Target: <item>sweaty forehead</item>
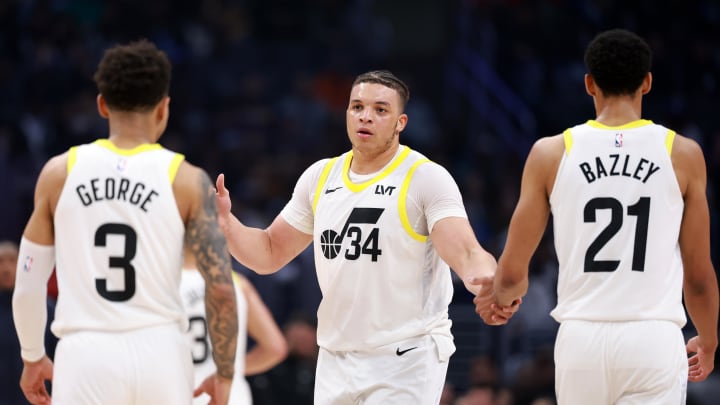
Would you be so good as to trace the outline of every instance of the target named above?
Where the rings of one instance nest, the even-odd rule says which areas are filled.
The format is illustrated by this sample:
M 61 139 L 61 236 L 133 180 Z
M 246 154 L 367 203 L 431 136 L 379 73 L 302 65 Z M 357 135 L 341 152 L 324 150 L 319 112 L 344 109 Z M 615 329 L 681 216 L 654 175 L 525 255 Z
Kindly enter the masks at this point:
M 362 82 L 353 87 L 350 96 L 350 101 L 353 102 L 358 101 L 367 104 L 380 103 L 384 103 L 392 105 L 395 105 L 399 103 L 399 96 L 396 90 L 377 83 Z

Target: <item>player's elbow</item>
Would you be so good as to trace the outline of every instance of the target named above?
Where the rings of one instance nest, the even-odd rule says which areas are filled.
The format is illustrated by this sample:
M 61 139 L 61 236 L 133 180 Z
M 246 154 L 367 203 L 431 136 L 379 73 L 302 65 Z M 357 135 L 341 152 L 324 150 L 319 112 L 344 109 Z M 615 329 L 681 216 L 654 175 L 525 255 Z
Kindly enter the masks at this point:
M 288 356 L 289 350 L 287 343 L 284 338 L 273 340 L 266 348 L 266 353 L 268 360 L 272 365 L 270 366 L 272 367 L 278 364 L 284 360 Z
M 704 271 L 685 271 L 684 288 L 684 294 L 690 296 L 703 296 L 709 294 L 718 294 L 718 287 L 717 278 L 714 270 L 710 264 Z
M 288 356 L 289 352 L 289 347 L 286 340 L 284 338 L 280 338 L 273 346 L 273 352 L 275 356 L 276 362 L 278 363 L 284 360 Z
M 206 284 L 206 296 L 208 300 L 223 307 L 231 306 L 236 303 L 236 293 L 232 281 L 225 283 L 216 282 L 214 283 Z

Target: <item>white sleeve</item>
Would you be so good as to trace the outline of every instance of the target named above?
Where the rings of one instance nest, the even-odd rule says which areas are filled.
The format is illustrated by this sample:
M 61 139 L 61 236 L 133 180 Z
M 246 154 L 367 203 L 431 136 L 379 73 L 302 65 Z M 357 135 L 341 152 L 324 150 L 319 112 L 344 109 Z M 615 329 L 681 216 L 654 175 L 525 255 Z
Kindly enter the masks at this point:
M 408 218 L 416 232 L 427 236 L 439 220 L 450 217 L 468 218 L 459 188 L 451 174 L 442 166 L 432 161 L 418 166 L 410 182 L 407 202 Z
M 55 246 L 40 245 L 32 242 L 23 237 L 20 244 L 19 250 L 15 284 L 12 303 L 14 322 L 21 348 L 21 357 L 27 361 L 38 361 L 45 355 L 44 341 L 47 318 L 47 284 L 53 270 L 55 261 Z
M 282 210 L 280 214 L 290 225 L 302 232 L 308 234 L 313 234 L 314 222 L 313 203 L 316 187 L 323 169 L 330 159 L 324 159 L 316 162 L 303 172 L 296 184 L 291 199 Z

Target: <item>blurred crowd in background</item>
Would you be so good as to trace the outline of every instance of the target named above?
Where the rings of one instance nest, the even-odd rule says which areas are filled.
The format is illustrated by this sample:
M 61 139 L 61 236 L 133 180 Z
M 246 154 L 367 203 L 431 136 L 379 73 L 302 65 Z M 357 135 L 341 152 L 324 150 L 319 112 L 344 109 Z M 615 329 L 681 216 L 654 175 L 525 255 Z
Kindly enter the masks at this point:
M 0 239 L 18 240 L 32 208 L 33 186 L 44 161 L 73 145 L 107 137 L 107 126 L 95 109 L 96 89 L 91 79 L 104 48 L 120 42 L 147 37 L 168 53 L 173 65 L 170 124 L 160 143 L 181 153 L 214 177 L 224 172 L 233 200 L 233 212 L 248 225 L 267 226 L 289 198 L 299 174 L 314 161 L 349 150 L 345 127 L 345 110 L 352 81 L 357 74 L 374 69 L 388 69 L 410 84 L 409 125 L 400 140 L 445 166 L 459 183 L 473 227 L 482 245 L 497 256 L 502 250 L 504 233 L 517 198 L 524 159 L 533 141 L 594 117 L 592 101 L 583 88 L 583 50 L 600 30 L 617 27 L 633 30 L 645 38 L 653 49 L 653 90 L 644 99 L 643 116 L 699 141 L 707 160 L 714 264 L 720 256 L 720 129 L 715 116 L 720 109 L 720 3 L 713 0 L 682 1 L 544 0 L 307 0 L 303 1 L 217 0 L 1 0 L 0 9 Z M 459 284 L 450 310 L 458 351 L 451 360 L 446 398 L 449 404 L 552 404 L 553 392 L 552 346 L 557 325 L 547 314 L 553 308 L 557 267 L 550 230 L 532 264 L 530 289 L 521 310 L 505 328 L 486 327 L 472 310 L 472 299 Z M 320 296 L 310 249 L 275 275 L 259 276 L 234 263 L 253 282 L 290 339 L 292 356 L 278 368 L 250 380 L 258 404 L 311 403 L 315 352 L 313 324 Z M 702 404 L 709 386 L 719 384 L 714 377 L 706 384 L 690 384 L 689 403 Z

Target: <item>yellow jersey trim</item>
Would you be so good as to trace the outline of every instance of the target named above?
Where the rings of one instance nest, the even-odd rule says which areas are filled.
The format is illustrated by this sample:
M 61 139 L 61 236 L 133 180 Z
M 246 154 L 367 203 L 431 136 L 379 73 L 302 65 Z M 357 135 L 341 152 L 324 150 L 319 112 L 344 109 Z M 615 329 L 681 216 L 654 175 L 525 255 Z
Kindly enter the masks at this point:
M 618 126 L 608 126 L 601 123 L 595 120 L 588 120 L 587 123 L 589 126 L 600 129 L 609 129 L 614 130 L 629 129 L 636 128 L 648 125 L 654 123 L 650 120 L 641 119 L 634 121 Z
M 675 131 L 668 129 L 665 140 L 665 144 L 668 155 L 671 155 L 673 146 L 673 144 L 676 133 Z
M 131 149 L 123 149 L 119 148 L 108 139 L 97 139 L 94 143 L 100 146 L 110 150 L 116 153 L 121 155 L 128 156 L 135 155 L 143 152 L 162 149 L 161 145 L 156 143 L 152 144 L 142 144 L 135 147 Z
M 172 185 L 175 179 L 180 165 L 185 158 L 184 154 L 176 153 L 173 158 L 168 169 L 168 173 L 170 182 Z
M 316 209 L 320 196 L 322 192 L 322 189 L 329 175 L 330 171 L 335 164 L 339 157 L 334 157 L 327 162 L 321 173 L 320 177 L 316 186 L 312 207 L 313 213 L 314 214 L 316 213 Z
M 565 151 L 567 155 L 569 155 L 573 145 L 573 141 L 572 134 L 570 129 L 566 129 L 563 133 L 564 142 L 565 146 Z
M 68 153 L 67 162 L 67 174 L 71 174 L 70 173 L 76 163 L 77 159 L 77 153 L 78 147 L 74 146 L 69 149 Z
M 411 166 L 403 182 L 398 199 L 398 207 L 400 219 L 403 227 L 410 237 L 411 237 L 417 241 L 424 243 L 428 240 L 428 236 L 417 233 L 410 224 L 407 212 L 407 204 L 406 200 L 410 182 L 413 175 L 417 167 L 424 163 L 430 162 L 430 159 L 420 159 Z
M 411 149 L 407 146 L 403 146 L 403 149 L 398 157 L 385 169 L 376 176 L 362 183 L 357 183 L 359 184 L 352 183 L 349 177 L 350 164 L 353 156 L 352 151 L 348 153 L 344 163 L 342 177 L 343 177 L 343 181 L 346 187 L 353 192 L 361 192 L 371 185 L 381 180 L 386 177 L 391 173 L 407 158 L 411 151 Z
M 232 270 L 231 273 L 234 284 L 241 289 L 242 289 L 243 279 L 235 270 Z

